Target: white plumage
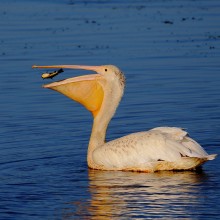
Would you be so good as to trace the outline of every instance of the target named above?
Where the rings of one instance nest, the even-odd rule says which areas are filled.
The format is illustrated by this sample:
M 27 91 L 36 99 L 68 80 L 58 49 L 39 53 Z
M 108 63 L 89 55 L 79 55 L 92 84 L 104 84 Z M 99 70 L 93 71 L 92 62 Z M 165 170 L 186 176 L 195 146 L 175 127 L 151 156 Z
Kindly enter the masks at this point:
M 213 156 L 209 156 L 199 144 L 189 137 L 187 136 L 187 132 L 182 129 L 174 127 L 160 127 L 150 130 L 150 131 L 134 133 L 115 140 L 109 142 L 99 147 L 93 152 L 93 156 L 94 162 L 100 165 L 105 167 L 110 170 L 131 170 L 135 169 L 140 168 L 139 171 L 156 171 L 158 164 L 162 164 L 168 162 L 175 163 L 175 166 L 183 166 L 182 170 L 183 169 L 190 169 L 194 168 L 195 158 L 201 159 L 201 164 L 205 160 L 210 160 L 214 159 Z M 188 162 L 185 167 L 182 164 L 186 162 L 186 158 Z M 162 167 L 161 170 L 166 170 L 166 167 Z M 192 164 L 190 163 L 190 158 L 192 158 Z
M 186 131 L 180 128 L 172 127 L 160 127 L 147 131 L 134 133 L 112 141 L 105 143 L 106 130 L 110 121 L 114 114 L 124 92 L 125 79 L 123 73 L 116 67 L 111 65 L 99 66 L 57 65 L 59 66 L 33 66 L 36 68 L 63 68 L 91 70 L 97 72 L 97 74 L 76 77 L 61 81 L 52 83 L 44 86 L 45 88 L 49 88 L 57 91 L 82 104 L 93 114 L 94 120 L 93 126 L 88 149 L 87 161 L 90 168 L 104 170 L 116 170 L 152 172 L 163 170 L 185 170 L 194 169 L 201 165 L 208 160 L 213 160 L 217 155 L 208 155 L 202 147 L 195 141 L 189 137 Z

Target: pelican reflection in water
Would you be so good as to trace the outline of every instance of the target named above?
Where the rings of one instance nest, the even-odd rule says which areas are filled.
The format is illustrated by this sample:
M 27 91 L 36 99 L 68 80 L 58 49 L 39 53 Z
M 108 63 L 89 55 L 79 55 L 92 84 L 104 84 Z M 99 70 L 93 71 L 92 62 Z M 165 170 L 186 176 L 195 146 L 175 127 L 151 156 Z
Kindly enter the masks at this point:
M 124 172 L 116 171 L 114 172 L 88 169 L 89 181 L 89 187 L 90 197 L 87 199 L 79 199 L 68 203 L 63 211 L 63 219 L 71 219 L 77 216 L 83 219 L 92 219 L 96 220 L 111 219 L 180 219 L 192 219 L 192 215 L 196 219 L 198 213 L 202 210 L 206 210 L 207 202 L 213 200 L 205 198 L 207 195 L 202 193 L 204 192 L 202 183 L 209 180 L 205 173 L 197 173 L 193 171 L 183 172 L 178 172 L 166 171 L 146 174 L 138 172 Z M 82 218 L 86 216 L 88 218 Z
M 93 169 L 104 170 L 115 170 L 132 171 L 153 172 L 163 170 L 188 170 L 197 168 L 207 161 L 215 159 L 216 155 L 208 155 L 204 149 L 195 141 L 188 136 L 186 131 L 180 128 L 172 127 L 159 127 L 147 131 L 135 133 L 111 141 L 106 143 L 105 140 L 107 127 L 116 110 L 123 95 L 125 83 L 125 79 L 124 75 L 117 67 L 112 65 L 94 66 L 66 65 L 57 65 L 53 66 L 33 66 L 33 68 L 57 68 L 82 69 L 97 72 L 94 74 L 80 76 L 44 85 L 43 87 L 55 90 L 80 103 L 91 112 L 94 118 L 92 130 L 88 148 L 87 161 L 89 167 Z

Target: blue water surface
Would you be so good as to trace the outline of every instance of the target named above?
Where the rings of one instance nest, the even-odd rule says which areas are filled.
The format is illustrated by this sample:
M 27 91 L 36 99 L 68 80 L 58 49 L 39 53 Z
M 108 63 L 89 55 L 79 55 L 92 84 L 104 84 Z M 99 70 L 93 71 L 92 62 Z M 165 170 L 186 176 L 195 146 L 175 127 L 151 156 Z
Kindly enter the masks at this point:
M 94 171 L 87 168 L 86 157 L 87 149 L 92 123 L 92 116 L 81 106 L 56 92 L 40 88 L 44 82 L 41 78 L 41 70 L 32 69 L 31 65 L 74 64 L 96 65 L 113 64 L 121 68 L 126 76 L 126 87 L 125 94 L 107 132 L 107 141 L 130 133 L 146 130 L 159 126 L 175 126 L 185 128 L 210 154 L 219 153 L 220 136 L 220 2 L 216 0 L 181 0 L 134 1 L 130 0 L 94 0 L 88 1 L 74 0 L 0 0 L 0 53 L 1 77 L 0 116 L 1 120 L 0 137 L 0 219 L 151 219 L 220 219 L 220 159 L 218 158 L 205 164 L 202 172 L 165 172 L 150 174 L 143 173 Z M 54 79 L 58 80 L 88 73 L 84 71 L 67 70 Z

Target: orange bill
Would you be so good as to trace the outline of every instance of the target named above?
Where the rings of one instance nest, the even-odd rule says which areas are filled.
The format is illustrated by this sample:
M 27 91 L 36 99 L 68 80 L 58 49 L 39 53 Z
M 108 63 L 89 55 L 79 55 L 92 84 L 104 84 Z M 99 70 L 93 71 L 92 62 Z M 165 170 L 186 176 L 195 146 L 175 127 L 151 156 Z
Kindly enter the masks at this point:
M 33 65 L 32 68 L 55 68 L 70 69 L 78 69 L 89 70 L 97 72 L 101 67 L 99 66 L 93 66 L 77 65 L 49 65 L 43 66 L 37 65 Z
M 101 76 L 98 74 L 90 74 L 92 75 L 88 75 L 71 78 L 57 82 L 51 83 L 43 86 L 44 88 L 48 88 L 59 92 L 63 94 L 73 100 L 81 104 L 88 110 L 92 113 L 94 117 L 97 115 L 101 107 L 104 95 L 104 92 L 99 80 Z

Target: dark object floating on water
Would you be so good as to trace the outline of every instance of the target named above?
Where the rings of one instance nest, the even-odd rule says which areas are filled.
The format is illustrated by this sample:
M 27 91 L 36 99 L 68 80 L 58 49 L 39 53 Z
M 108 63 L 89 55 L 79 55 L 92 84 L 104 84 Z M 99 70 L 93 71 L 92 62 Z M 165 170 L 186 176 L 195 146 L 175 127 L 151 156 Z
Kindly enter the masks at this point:
M 63 69 L 60 69 L 58 70 L 50 73 L 46 73 L 48 72 L 42 74 L 42 78 L 45 79 L 49 79 L 50 78 L 51 79 L 61 73 L 64 72 Z
M 166 20 L 162 22 L 165 24 L 173 24 L 173 21 Z

